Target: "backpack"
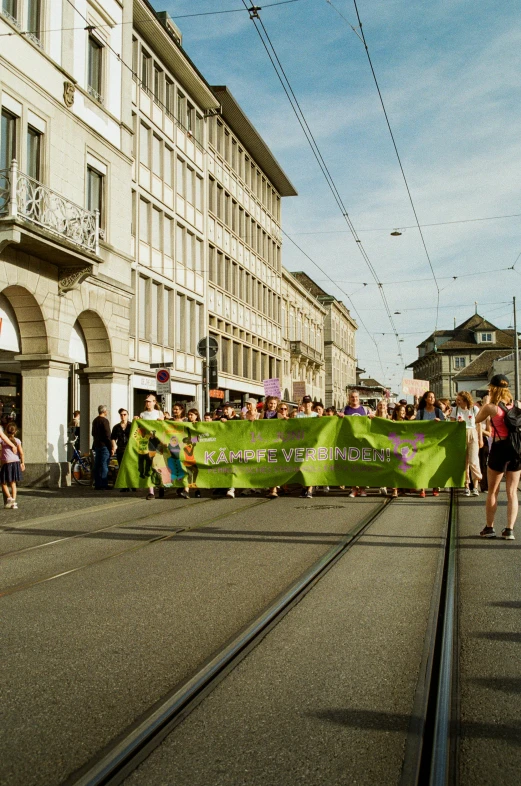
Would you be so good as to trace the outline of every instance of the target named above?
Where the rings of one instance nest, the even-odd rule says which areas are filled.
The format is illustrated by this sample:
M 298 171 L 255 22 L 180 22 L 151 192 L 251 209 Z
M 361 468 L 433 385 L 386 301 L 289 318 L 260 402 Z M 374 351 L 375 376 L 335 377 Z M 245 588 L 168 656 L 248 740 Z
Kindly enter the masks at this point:
M 514 403 L 512 407 L 508 410 L 502 402 L 497 405 L 504 411 L 504 423 L 509 433 L 508 437 L 508 441 L 516 454 L 521 457 L 521 408 Z

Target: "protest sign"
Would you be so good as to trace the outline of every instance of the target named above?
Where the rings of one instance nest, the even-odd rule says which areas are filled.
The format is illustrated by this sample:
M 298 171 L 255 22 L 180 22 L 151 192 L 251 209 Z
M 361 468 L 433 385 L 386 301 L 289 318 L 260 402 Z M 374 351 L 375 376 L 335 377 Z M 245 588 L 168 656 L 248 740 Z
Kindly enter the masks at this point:
M 270 396 L 281 398 L 280 382 L 279 378 L 273 378 L 269 379 L 263 380 L 264 392 L 265 397 Z
M 406 395 L 421 397 L 425 392 L 429 390 L 430 385 L 429 381 L 425 380 L 417 379 L 405 379 L 405 377 L 402 381 L 402 392 Z
M 299 402 L 306 394 L 306 381 L 294 381 L 292 386 L 293 400 L 295 402 Z
M 151 485 L 202 488 L 265 488 L 294 482 L 304 485 L 357 485 L 379 487 L 425 488 L 430 487 L 463 487 L 465 483 L 466 432 L 464 423 L 425 421 L 391 421 L 381 418 L 351 417 L 199 423 L 134 420 L 115 487 L 145 488 Z

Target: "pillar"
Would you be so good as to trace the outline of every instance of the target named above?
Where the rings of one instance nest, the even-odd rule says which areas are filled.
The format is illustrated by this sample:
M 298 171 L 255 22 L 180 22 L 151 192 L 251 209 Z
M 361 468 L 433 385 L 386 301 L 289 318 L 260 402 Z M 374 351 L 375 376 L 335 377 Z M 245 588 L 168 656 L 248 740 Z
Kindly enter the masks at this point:
M 98 406 L 104 403 L 108 408 L 108 416 L 111 427 L 121 420 L 117 412 L 122 407 L 128 410 L 131 418 L 133 413 L 129 400 L 129 377 L 130 373 L 128 369 L 86 367 L 83 373 L 88 380 L 89 390 L 89 411 L 84 419 L 82 411 L 82 423 L 85 423 L 88 416 L 89 434 L 92 421 L 98 414 Z
M 46 355 L 21 355 L 14 358 L 20 362 L 22 378 L 22 420 L 23 426 L 22 441 L 26 462 L 26 469 L 24 475 L 24 486 L 54 486 L 67 485 L 70 481 L 69 465 L 67 461 L 67 426 L 70 364 L 68 359 Z

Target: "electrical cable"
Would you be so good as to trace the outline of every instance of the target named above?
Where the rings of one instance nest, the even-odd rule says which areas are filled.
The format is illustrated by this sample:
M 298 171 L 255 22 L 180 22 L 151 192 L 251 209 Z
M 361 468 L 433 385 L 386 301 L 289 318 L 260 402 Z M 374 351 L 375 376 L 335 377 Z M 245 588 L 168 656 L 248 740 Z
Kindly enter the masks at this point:
M 316 159 L 336 202 L 375 281 L 378 286 L 383 304 L 392 328 L 395 332 L 398 354 L 403 363 L 403 358 L 398 338 L 398 334 L 386 296 L 376 271 L 354 227 L 331 174 L 317 144 L 293 90 L 264 24 L 258 13 L 250 10 L 250 18 L 254 24 L 257 33 L 267 53 L 271 63 L 289 101 L 293 111 Z M 257 24 L 257 20 L 262 28 L 264 38 Z M 245 7 L 247 7 L 245 0 L 242 0 Z M 275 64 L 276 60 L 278 68 Z
M 521 214 L 509 214 L 499 216 L 476 218 L 443 222 L 427 223 L 422 223 L 422 228 L 441 226 L 474 222 L 478 222 L 496 220 L 517 217 L 521 217 Z M 339 230 L 326 230 L 310 232 L 293 232 L 292 235 L 316 235 L 327 234 L 346 233 L 350 230 L 337 229 Z M 395 227 L 382 227 L 380 228 L 358 229 L 358 233 L 371 232 L 387 232 L 397 228 Z M 417 229 L 417 224 L 398 227 L 400 230 L 413 229 Z

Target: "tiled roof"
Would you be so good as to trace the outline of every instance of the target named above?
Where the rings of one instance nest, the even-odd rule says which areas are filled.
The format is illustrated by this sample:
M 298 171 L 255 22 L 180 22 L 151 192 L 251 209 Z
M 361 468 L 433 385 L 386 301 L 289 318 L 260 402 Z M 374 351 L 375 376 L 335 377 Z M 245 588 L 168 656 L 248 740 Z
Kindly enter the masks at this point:
M 480 355 L 461 371 L 454 375 L 454 378 L 461 379 L 468 378 L 483 377 L 487 378 L 495 360 L 500 358 L 504 350 L 485 350 Z
M 384 389 L 385 389 L 385 386 L 380 383 L 376 380 L 372 378 L 369 378 L 365 379 L 360 379 L 360 381 L 359 385 L 362 387 L 378 387 Z
M 435 338 L 445 336 L 450 336 L 449 340 L 438 346 L 438 351 L 444 351 L 447 349 L 461 349 L 479 346 L 479 348 L 484 347 L 501 347 L 508 348 L 513 347 L 514 341 L 514 330 L 501 330 L 478 314 L 474 314 L 468 319 L 452 330 L 439 330 L 434 332 L 417 346 L 421 347 L 425 346 L 427 342 L 432 342 Z M 475 334 L 480 331 L 495 332 L 496 336 L 496 340 L 494 344 L 490 343 L 483 343 L 477 344 Z

